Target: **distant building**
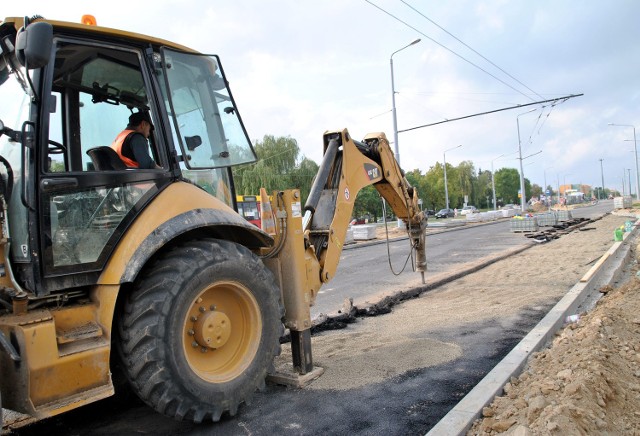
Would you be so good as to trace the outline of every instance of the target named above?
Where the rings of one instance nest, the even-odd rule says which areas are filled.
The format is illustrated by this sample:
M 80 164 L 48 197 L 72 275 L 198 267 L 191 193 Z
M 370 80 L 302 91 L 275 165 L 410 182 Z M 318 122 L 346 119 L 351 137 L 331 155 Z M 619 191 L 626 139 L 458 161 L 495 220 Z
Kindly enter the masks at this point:
M 581 203 L 585 201 L 585 193 L 582 192 L 574 189 L 567 189 L 565 192 L 566 204 L 576 204 Z
M 593 191 L 590 185 L 578 184 L 566 184 L 559 186 L 559 192 L 561 196 L 563 196 L 570 192 L 580 192 L 586 195 L 590 195 L 588 194 Z

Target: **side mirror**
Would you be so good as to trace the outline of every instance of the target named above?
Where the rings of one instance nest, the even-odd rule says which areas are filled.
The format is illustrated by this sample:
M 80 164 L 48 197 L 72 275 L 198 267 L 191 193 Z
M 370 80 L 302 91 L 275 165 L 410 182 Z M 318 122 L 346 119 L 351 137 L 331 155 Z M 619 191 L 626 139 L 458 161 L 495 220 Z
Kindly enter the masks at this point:
M 19 31 L 16 40 L 16 54 L 18 59 L 22 66 L 26 66 L 29 69 L 36 69 L 41 68 L 47 65 L 50 59 L 53 40 L 53 29 L 50 23 L 43 22 L 36 22 L 26 26 Z
M 189 137 L 185 137 L 187 147 L 189 151 L 193 151 L 202 144 L 202 140 L 200 136 L 198 135 L 197 135 Z

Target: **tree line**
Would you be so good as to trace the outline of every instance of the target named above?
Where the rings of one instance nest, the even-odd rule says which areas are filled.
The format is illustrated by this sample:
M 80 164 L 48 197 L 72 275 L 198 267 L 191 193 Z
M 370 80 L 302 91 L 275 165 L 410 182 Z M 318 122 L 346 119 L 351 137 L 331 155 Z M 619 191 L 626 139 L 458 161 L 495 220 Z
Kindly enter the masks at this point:
M 268 191 L 296 188 L 300 189 L 303 203 L 305 202 L 319 167 L 317 163 L 301 155 L 297 141 L 290 137 L 276 137 L 272 135 L 265 135 L 262 140 L 255 141 L 254 148 L 259 158 L 258 162 L 247 166 L 237 167 L 233 169 L 236 193 L 246 195 L 258 195 L 260 187 L 265 187 Z M 462 208 L 467 197 L 467 204 L 483 209 L 493 209 L 493 198 L 491 174 L 489 170 L 476 169 L 472 161 L 464 161 L 456 166 L 446 163 L 448 196 L 450 208 Z M 405 177 L 411 185 L 417 188 L 424 209 L 437 211 L 445 207 L 444 166 L 439 162 L 424 173 L 417 168 L 405 173 Z M 520 179 L 518 170 L 513 168 L 502 168 L 494 172 L 495 192 L 498 206 L 511 203 L 519 204 Z M 354 217 L 367 217 L 374 220 L 383 216 L 383 207 L 381 199 L 373 185 L 360 191 L 354 204 Z M 525 186 L 526 198 L 539 197 L 548 189 L 555 196 L 555 191 L 550 184 L 545 190 L 537 184 L 532 184 L 525 177 Z

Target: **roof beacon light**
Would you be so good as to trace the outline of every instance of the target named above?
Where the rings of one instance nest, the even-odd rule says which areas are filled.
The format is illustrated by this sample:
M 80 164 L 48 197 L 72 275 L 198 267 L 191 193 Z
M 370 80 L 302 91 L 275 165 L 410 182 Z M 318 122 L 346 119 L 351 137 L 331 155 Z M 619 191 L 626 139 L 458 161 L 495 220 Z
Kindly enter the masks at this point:
M 88 15 L 83 15 L 81 19 L 81 23 L 85 25 L 95 26 L 97 25 L 97 21 L 95 17 L 92 15 L 90 15 L 86 14 Z

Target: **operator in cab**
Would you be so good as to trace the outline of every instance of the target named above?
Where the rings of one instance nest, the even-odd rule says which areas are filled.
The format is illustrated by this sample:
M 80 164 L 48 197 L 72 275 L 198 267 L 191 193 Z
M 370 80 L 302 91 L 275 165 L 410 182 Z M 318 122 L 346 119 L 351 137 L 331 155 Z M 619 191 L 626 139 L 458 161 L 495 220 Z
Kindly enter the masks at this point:
M 140 111 L 130 115 L 128 124 L 124 130 L 118 135 L 110 147 L 115 150 L 119 157 L 125 164 L 129 168 L 151 169 L 160 168 L 153 160 L 149 154 L 149 148 L 148 139 L 153 131 L 154 127 L 148 112 L 144 111 Z

